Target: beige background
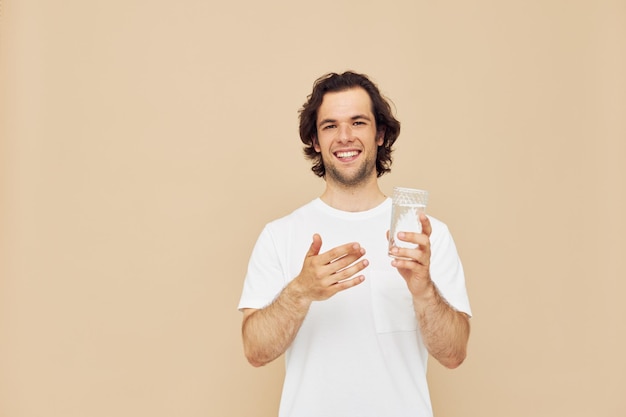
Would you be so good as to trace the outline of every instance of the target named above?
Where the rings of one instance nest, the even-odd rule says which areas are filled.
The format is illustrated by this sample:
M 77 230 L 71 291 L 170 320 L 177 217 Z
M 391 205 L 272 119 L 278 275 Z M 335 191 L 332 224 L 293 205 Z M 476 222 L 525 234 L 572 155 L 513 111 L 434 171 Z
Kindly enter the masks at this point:
M 329 71 L 357 70 L 369 74 L 394 102 L 403 128 L 392 173 L 381 180 L 386 193 L 394 184 L 431 190 L 430 213 L 448 222 L 463 258 L 474 314 L 469 356 L 464 366 L 451 372 L 432 362 L 429 375 L 436 414 L 441 417 L 626 416 L 626 302 L 626 220 L 626 3 L 622 1 L 409 1 L 374 2 L 325 0 L 303 3 L 281 0 L 239 2 L 126 0 L 86 1 L 4 0 L 0 5 L 0 187 L 0 417 L 276 416 L 282 373 L 281 361 L 257 370 L 245 363 L 240 343 L 240 315 L 236 308 L 249 253 L 263 224 L 316 197 L 323 187 L 302 157 L 297 132 L 297 113 L 315 78 Z

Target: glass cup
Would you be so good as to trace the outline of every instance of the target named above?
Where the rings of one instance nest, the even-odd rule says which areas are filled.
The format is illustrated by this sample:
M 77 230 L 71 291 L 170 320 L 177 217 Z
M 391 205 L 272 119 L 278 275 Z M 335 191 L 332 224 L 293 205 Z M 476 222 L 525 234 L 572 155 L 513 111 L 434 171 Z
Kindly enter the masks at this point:
M 392 247 L 405 248 L 417 248 L 417 244 L 399 240 L 397 236 L 398 232 L 412 232 L 421 233 L 422 228 L 419 218 L 419 214 L 425 212 L 428 199 L 428 192 L 423 190 L 398 187 L 394 187 L 392 197 L 392 207 L 391 222 L 389 236 L 389 246 L 388 255 L 399 259 L 403 258 L 391 254 Z

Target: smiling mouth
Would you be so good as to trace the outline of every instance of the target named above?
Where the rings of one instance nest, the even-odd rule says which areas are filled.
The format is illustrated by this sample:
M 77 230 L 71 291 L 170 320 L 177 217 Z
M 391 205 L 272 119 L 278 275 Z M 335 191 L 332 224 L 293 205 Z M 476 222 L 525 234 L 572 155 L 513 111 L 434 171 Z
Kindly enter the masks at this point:
M 340 159 L 351 159 L 359 155 L 360 152 L 355 150 L 353 151 L 341 151 L 335 152 L 335 156 Z

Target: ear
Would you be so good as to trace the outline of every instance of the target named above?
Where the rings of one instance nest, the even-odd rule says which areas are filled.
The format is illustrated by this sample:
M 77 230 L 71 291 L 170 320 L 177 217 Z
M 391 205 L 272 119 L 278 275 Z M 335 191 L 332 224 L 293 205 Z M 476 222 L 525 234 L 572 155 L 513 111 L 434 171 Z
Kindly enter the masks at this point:
M 377 146 L 382 146 L 384 143 L 385 135 L 386 131 L 385 127 L 383 127 L 378 130 L 377 135 L 376 142 Z
M 316 152 L 320 153 L 321 152 L 321 148 L 320 148 L 318 140 L 316 135 L 313 135 L 311 138 L 312 143 L 314 148 Z

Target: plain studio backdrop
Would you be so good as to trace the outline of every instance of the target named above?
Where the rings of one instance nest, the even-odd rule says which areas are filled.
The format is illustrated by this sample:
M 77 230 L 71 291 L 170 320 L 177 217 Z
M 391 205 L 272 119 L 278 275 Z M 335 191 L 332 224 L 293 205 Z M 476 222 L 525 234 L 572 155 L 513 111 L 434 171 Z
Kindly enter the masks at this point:
M 368 74 L 394 103 L 402 128 L 391 173 L 381 179 L 386 194 L 396 185 L 430 190 L 429 212 L 449 224 L 464 264 L 474 314 L 468 360 L 453 372 L 432 361 L 428 370 L 436 416 L 524 417 L 589 416 L 620 417 L 626 415 L 626 302 L 626 23 L 626 2 L 605 0 L 447 1 L 404 0 L 381 2 L 324 0 L 304 3 L 282 0 L 237 2 L 133 0 L 85 1 L 4 0 L 0 5 L 0 417 L 276 416 L 282 379 L 282 359 L 258 370 L 247 364 L 242 353 L 238 301 L 250 251 L 263 225 L 318 196 L 324 187 L 302 156 L 296 115 L 316 78 L 327 72 L 351 69 Z

